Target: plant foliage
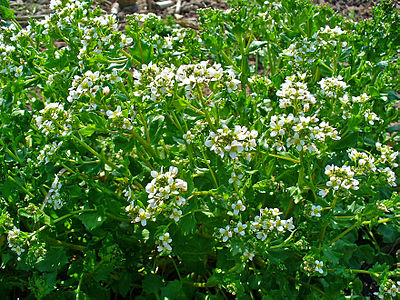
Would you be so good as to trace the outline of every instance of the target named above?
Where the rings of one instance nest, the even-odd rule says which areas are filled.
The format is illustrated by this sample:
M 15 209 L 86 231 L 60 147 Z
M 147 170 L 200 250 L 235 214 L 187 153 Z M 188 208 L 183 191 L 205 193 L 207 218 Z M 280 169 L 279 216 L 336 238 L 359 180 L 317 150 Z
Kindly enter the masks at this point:
M 390 299 L 400 294 L 399 244 L 399 93 L 400 14 L 388 0 L 373 9 L 373 19 L 354 22 L 337 14 L 327 7 L 318 7 L 301 0 L 275 1 L 231 1 L 231 10 L 200 10 L 199 29 L 195 31 L 152 15 L 130 15 L 124 32 L 118 30 L 116 17 L 90 7 L 89 3 L 72 0 L 51 0 L 52 13 L 43 21 L 31 20 L 25 29 L 16 22 L 7 1 L 0 0 L 0 13 L 4 18 L 0 33 L 0 240 L 1 258 L 0 293 L 11 297 L 46 298 L 108 299 L 112 296 L 139 299 L 335 299 L 356 299 L 372 295 Z

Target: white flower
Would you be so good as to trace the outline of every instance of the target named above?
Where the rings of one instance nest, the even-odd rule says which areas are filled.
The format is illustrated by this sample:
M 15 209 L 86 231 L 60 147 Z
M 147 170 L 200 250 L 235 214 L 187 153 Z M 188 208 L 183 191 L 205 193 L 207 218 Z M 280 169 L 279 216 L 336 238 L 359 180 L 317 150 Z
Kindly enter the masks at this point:
M 195 137 L 194 134 L 192 134 L 190 130 L 186 132 L 187 133 L 183 135 L 183 139 L 189 144 L 191 144 L 193 141 Z
M 246 210 L 246 206 L 244 205 L 243 204 L 241 200 L 238 200 L 238 202 L 231 205 L 231 206 L 233 210 L 234 215 L 238 215 L 240 211 L 244 211 Z
M 323 261 L 316 260 L 315 262 L 316 266 L 315 267 L 315 271 L 320 272 L 318 273 L 322 274 L 324 273 L 323 268 Z
M 245 229 L 247 228 L 247 224 L 242 224 L 240 221 L 234 229 L 234 232 L 239 234 L 243 236 L 245 235 Z
M 159 241 L 158 239 L 159 244 L 157 248 L 158 251 L 161 252 L 165 250 L 170 251 L 172 250 L 172 248 L 170 244 L 172 241 L 171 237 L 170 239 L 170 234 L 167 232 L 165 233 L 159 237 Z
M 141 222 L 141 224 L 143 227 L 147 225 L 147 219 L 151 218 L 150 217 L 150 214 L 142 208 L 140 208 L 137 216 L 134 221 L 137 222 Z
M 312 205 L 311 210 L 311 216 L 320 217 L 321 217 L 321 212 L 320 214 L 322 207 L 320 205 L 314 206 L 316 205 Z
M 229 179 L 229 183 L 231 184 L 233 183 L 237 185 L 238 186 L 242 185 L 241 184 L 241 180 L 243 177 L 243 175 L 241 174 L 238 175 L 234 172 L 231 173 L 231 178 Z
M 121 107 L 122 106 L 118 106 L 116 110 L 114 111 L 108 110 L 106 113 L 109 119 L 118 118 L 116 117 L 122 116 Z
M 232 232 L 230 230 L 230 226 L 228 225 L 224 228 L 220 228 L 220 230 L 219 231 L 222 236 L 222 241 L 225 242 L 231 237 L 232 237 Z
M 248 249 L 245 249 L 243 253 L 243 257 L 247 260 L 248 260 L 252 261 L 255 255 L 254 254 L 254 253 L 248 251 Z
M 178 222 L 182 214 L 182 211 L 175 208 L 174 208 L 171 215 L 170 216 L 171 219 L 174 219 L 175 222 Z

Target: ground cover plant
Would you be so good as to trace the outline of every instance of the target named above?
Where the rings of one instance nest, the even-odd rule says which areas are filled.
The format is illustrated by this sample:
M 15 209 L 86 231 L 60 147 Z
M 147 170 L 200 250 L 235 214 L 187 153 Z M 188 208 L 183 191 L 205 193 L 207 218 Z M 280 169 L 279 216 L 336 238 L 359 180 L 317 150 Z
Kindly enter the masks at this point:
M 367 296 L 388 299 L 396 298 L 400 292 L 399 251 L 399 158 L 398 111 L 400 31 L 400 15 L 387 0 L 373 10 L 373 18 L 356 23 L 337 14 L 328 8 L 314 6 L 307 1 L 230 1 L 232 9 L 225 11 L 207 9 L 200 11 L 199 30 L 185 28 L 151 14 L 130 16 L 124 33 L 116 31 L 116 17 L 90 8 L 90 3 L 71 0 L 51 1 L 52 14 L 42 21 L 31 20 L 28 27 L 22 28 L 15 20 L 6 0 L 0 0 L 0 11 L 3 17 L 0 35 L 0 150 L 0 239 L 1 259 L 0 292 L 11 297 L 78 299 L 92 298 L 179 299 L 359 299 Z

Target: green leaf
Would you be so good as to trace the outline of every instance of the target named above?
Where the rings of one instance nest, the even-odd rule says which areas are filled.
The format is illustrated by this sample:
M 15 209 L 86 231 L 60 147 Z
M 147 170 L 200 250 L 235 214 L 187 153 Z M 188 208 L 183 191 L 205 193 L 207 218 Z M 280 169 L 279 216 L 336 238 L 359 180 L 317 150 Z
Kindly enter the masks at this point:
M 120 276 L 118 281 L 116 283 L 119 293 L 124 297 L 127 295 L 131 287 L 132 277 L 133 277 L 131 273 L 127 271 L 123 271 Z
M 7 20 L 13 20 L 15 18 L 14 15 L 14 11 L 11 9 L 10 9 L 7 7 L 0 5 L 0 16 Z
M 387 132 L 391 133 L 395 132 L 399 132 L 400 130 L 400 126 L 392 126 L 387 128 Z
M 89 125 L 84 128 L 80 129 L 79 132 L 82 136 L 90 136 L 95 132 L 96 132 L 95 126 L 93 125 Z
M 184 217 L 179 220 L 179 226 L 181 229 L 184 235 L 187 235 L 194 232 L 194 230 L 196 227 L 196 220 L 193 214 L 190 214 Z
M 94 272 L 93 273 L 93 279 L 99 282 L 102 281 L 106 281 L 110 273 L 114 270 L 112 265 L 109 264 L 111 263 L 105 263 L 103 264 L 98 264 Z
M 255 52 L 261 48 L 267 45 L 269 43 L 266 41 L 252 41 L 250 45 L 248 50 L 249 52 L 249 54 L 256 54 Z
M 180 281 L 174 280 L 176 281 L 169 282 L 165 288 L 164 286 L 161 290 L 161 298 L 164 299 L 175 299 L 173 300 L 183 299 L 181 300 L 187 299 L 187 298 L 182 288 L 182 284 Z
M 383 242 L 386 243 L 393 243 L 400 237 L 400 233 L 398 230 L 398 228 L 396 228 L 391 224 L 386 224 L 388 225 L 383 225 L 379 226 L 377 230 L 383 237 Z
M 153 45 L 147 43 L 141 40 L 140 41 L 134 44 L 134 46 L 129 48 L 129 50 L 131 53 L 133 58 L 134 58 L 143 64 L 148 64 L 152 59 L 154 55 L 153 46 Z
M 54 270 L 58 270 L 62 268 L 64 265 L 68 263 L 68 258 L 66 254 L 64 249 L 59 249 L 61 248 L 53 249 L 55 248 L 48 250 L 45 256 L 41 261 L 36 264 L 36 267 L 39 271 L 44 272 L 53 272 Z
M 10 6 L 9 5 L 9 1 L 5 0 L 0 0 L 0 6 L 5 6 L 3 7 L 9 8 Z
M 156 274 L 148 274 L 144 279 L 142 283 L 142 286 L 143 290 L 150 294 L 158 294 L 160 289 L 161 288 L 163 284 L 162 280 L 160 276 Z
M 328 260 L 327 261 L 335 265 L 336 265 L 339 263 L 339 259 L 342 255 L 340 252 L 334 251 L 329 247 L 324 247 L 323 250 L 324 257 Z
M 163 131 L 165 116 L 160 115 L 152 118 L 151 119 L 149 122 L 149 131 L 150 139 L 154 142 L 158 142 L 161 134 Z
M 95 213 L 85 213 L 80 215 L 79 218 L 85 227 L 90 231 L 100 226 L 104 223 L 105 219 L 105 216 L 102 214 L 97 212 Z
M 359 134 L 357 133 L 359 132 L 350 132 L 349 134 L 344 137 L 342 137 L 342 139 L 337 141 L 333 144 L 332 149 L 336 150 L 352 148 L 353 147 L 357 144 Z

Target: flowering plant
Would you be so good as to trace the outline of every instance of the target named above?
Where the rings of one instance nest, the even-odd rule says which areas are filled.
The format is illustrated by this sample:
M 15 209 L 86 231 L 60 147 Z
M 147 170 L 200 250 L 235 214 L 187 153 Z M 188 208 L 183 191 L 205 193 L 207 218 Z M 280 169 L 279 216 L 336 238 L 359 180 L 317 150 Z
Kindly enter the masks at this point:
M 51 0 L 51 15 L 40 21 L 32 19 L 24 29 L 17 23 L 6 0 L 0 0 L 1 27 L 0 34 L 0 204 L 1 294 L 15 297 L 110 298 L 227 299 L 231 297 L 242 299 L 330 299 L 375 296 L 388 299 L 399 296 L 400 281 L 398 242 L 400 237 L 398 111 L 400 31 L 394 24 L 400 23 L 400 14 L 388 0 L 376 7 L 372 19 L 356 22 L 346 19 L 325 7 L 317 7 L 304 0 L 274 1 L 231 1 L 231 10 L 200 10 L 199 29 L 195 31 L 151 14 L 130 16 L 124 32 L 119 31 L 116 18 L 77 0 Z

